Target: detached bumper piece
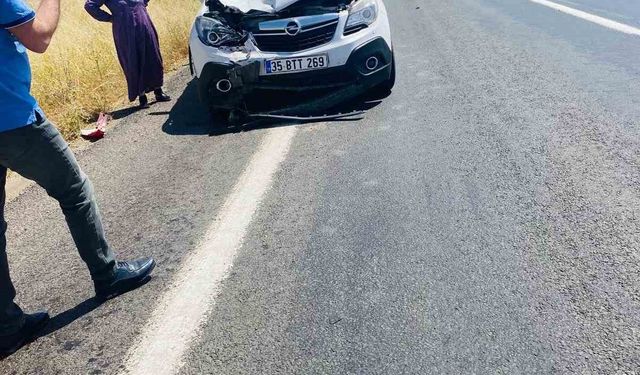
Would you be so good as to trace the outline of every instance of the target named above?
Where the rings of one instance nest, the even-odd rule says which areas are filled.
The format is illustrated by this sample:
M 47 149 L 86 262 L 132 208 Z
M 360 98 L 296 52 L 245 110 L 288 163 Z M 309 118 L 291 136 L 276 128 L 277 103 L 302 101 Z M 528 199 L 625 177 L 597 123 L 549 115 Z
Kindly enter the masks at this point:
M 346 100 L 358 96 L 390 79 L 392 70 L 393 53 L 383 38 L 377 38 L 355 49 L 344 66 L 315 71 L 267 76 L 260 76 L 261 61 L 251 61 L 232 64 L 209 63 L 205 65 L 198 81 L 200 98 L 212 111 L 241 111 L 253 117 L 317 119 L 317 115 L 342 103 Z

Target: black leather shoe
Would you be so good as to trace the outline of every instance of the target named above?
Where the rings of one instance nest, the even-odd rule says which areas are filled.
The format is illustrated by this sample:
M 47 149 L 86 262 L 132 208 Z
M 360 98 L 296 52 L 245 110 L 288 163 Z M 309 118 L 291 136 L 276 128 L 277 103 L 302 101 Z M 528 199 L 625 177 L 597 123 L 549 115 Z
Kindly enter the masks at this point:
M 148 101 L 148 99 L 146 95 L 141 95 L 139 98 L 139 108 L 142 109 L 150 108 Z
M 5 357 L 15 352 L 25 345 L 37 338 L 38 333 L 46 326 L 50 319 L 49 314 L 45 311 L 37 312 L 33 314 L 25 314 L 25 321 L 23 327 L 17 332 L 13 334 L 4 336 L 0 336 L 0 355 Z
M 114 274 L 113 278 L 106 280 L 100 280 L 94 282 L 96 297 L 101 300 L 107 300 L 115 297 L 137 288 L 145 283 L 149 278 L 155 266 L 155 262 L 153 258 L 143 258 L 132 261 L 126 262 L 118 262 Z
M 164 93 L 163 90 L 159 89 L 161 90 L 156 90 L 154 91 L 155 97 L 157 102 L 166 102 L 171 101 L 171 97 Z

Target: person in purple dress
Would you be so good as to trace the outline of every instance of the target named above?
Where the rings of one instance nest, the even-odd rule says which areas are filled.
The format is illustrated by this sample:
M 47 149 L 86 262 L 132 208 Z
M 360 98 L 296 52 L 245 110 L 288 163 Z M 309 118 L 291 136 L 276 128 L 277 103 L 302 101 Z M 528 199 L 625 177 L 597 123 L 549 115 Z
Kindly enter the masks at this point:
M 86 11 L 94 18 L 99 21 L 112 23 L 113 35 L 119 61 L 123 69 L 127 81 L 129 101 L 139 98 L 141 108 L 149 108 L 146 93 L 153 91 L 157 101 L 162 102 L 172 100 L 162 91 L 163 81 L 163 64 L 157 32 L 146 9 L 149 0 L 87 0 L 85 4 Z M 103 10 L 101 6 L 106 6 L 110 12 Z

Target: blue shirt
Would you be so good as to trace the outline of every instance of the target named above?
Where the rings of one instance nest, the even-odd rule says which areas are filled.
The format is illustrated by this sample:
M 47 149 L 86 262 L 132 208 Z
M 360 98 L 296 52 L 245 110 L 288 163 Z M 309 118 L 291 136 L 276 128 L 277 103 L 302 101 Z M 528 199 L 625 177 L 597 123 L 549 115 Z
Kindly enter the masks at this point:
M 14 129 L 31 124 L 36 121 L 35 111 L 41 111 L 36 101 L 30 93 L 31 83 L 31 70 L 26 49 L 7 29 L 21 25 L 34 19 L 36 13 L 22 0 L 0 0 L 0 132 Z

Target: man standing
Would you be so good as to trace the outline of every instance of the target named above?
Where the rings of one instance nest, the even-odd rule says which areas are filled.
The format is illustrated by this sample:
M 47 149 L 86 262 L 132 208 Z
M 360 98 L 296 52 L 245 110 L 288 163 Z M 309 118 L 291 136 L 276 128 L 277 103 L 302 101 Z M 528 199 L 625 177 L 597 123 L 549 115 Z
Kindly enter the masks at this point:
M 26 49 L 39 53 L 45 52 L 57 27 L 60 13 L 60 0 L 42 0 L 36 13 L 22 0 L 0 0 L 0 217 L 0 354 L 6 355 L 14 352 L 31 340 L 45 327 L 49 317 L 46 311 L 27 315 L 14 303 L 15 291 L 10 278 L 6 250 L 6 225 L 4 214 L 6 173 L 8 168 L 37 183 L 46 190 L 48 194 L 59 202 L 80 255 L 88 267 L 94 283 L 96 296 L 103 300 L 114 297 L 140 286 L 149 276 L 156 264 L 152 258 L 139 259 L 131 262 L 117 262 L 105 238 L 101 218 L 90 181 L 80 169 L 74 156 L 56 128 L 47 120 L 34 98 L 30 94 L 31 72 Z

